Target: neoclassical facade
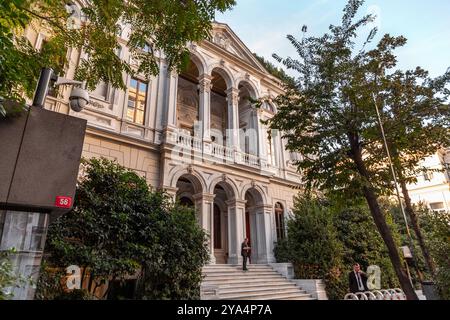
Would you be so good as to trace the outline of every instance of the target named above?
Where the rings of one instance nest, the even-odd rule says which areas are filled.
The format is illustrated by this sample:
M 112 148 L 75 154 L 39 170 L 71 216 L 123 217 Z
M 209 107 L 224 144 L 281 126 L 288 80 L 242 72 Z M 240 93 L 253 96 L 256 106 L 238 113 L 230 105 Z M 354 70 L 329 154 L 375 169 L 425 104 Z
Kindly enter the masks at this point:
M 273 249 L 276 242 L 285 236 L 285 223 L 293 204 L 293 199 L 301 185 L 301 178 L 292 164 L 297 155 L 285 151 L 284 142 L 276 131 L 269 134 L 260 120 L 266 120 L 274 115 L 276 107 L 270 100 L 282 92 L 280 81 L 268 73 L 231 29 L 225 24 L 213 23 L 212 39 L 189 45 L 191 56 L 188 68 L 181 73 L 169 72 L 163 54 L 158 53 L 160 73 L 148 81 L 144 77 L 123 75 L 128 87 L 126 91 L 115 89 L 102 82 L 91 94 L 91 103 L 80 113 L 74 112 L 67 106 L 71 88 L 65 88 L 56 96 L 47 98 L 46 108 L 86 119 L 88 123 L 83 152 L 83 157 L 106 157 L 136 171 L 154 188 L 163 188 L 178 201 L 196 209 L 199 224 L 210 234 L 209 244 L 212 264 L 235 264 L 241 262 L 240 245 L 245 237 L 250 238 L 252 263 L 274 263 Z M 69 64 L 66 69 L 66 77 L 71 79 L 83 53 L 71 49 L 68 53 Z M 126 46 L 127 31 L 125 27 L 120 35 L 122 48 L 117 54 L 123 59 L 132 61 Z M 45 35 L 30 29 L 27 34 L 38 49 L 45 39 Z M 255 108 L 250 101 L 263 97 L 268 98 L 262 108 Z

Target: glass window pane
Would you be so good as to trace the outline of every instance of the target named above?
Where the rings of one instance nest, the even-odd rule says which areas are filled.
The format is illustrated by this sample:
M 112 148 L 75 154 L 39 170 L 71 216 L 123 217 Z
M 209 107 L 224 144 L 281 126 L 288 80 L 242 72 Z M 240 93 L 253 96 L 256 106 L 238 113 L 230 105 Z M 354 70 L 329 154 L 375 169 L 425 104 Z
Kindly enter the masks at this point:
M 135 122 L 139 124 L 144 124 L 144 111 L 142 110 L 137 109 L 136 112 L 136 120 Z
M 146 83 L 142 83 L 142 81 L 139 85 L 139 89 L 140 93 L 145 95 L 147 91 L 147 85 Z
M 130 84 L 128 100 L 127 120 L 140 124 L 144 124 L 145 111 L 146 105 L 148 84 L 140 81 L 136 79 L 131 79 Z
M 132 108 L 128 108 L 127 111 L 127 120 L 130 121 L 134 121 L 134 109 Z
M 131 79 L 130 83 L 130 87 L 134 89 L 138 88 L 137 87 L 137 80 L 135 79 Z

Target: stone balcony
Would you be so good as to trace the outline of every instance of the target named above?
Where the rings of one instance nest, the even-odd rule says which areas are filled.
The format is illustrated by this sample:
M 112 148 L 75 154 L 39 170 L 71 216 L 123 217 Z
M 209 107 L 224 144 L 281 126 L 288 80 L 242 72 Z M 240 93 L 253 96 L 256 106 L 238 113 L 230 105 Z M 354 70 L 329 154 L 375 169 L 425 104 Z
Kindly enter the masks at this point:
M 221 164 L 240 165 L 252 169 L 260 170 L 262 174 L 270 176 L 277 175 L 280 173 L 280 168 L 269 164 L 266 159 L 261 158 L 255 155 L 242 152 L 238 147 L 228 147 L 212 142 L 187 134 L 181 130 L 166 131 L 165 144 L 171 147 L 172 150 L 177 151 L 172 154 L 177 155 L 182 154 L 182 160 L 189 160 L 193 155 L 195 159 Z

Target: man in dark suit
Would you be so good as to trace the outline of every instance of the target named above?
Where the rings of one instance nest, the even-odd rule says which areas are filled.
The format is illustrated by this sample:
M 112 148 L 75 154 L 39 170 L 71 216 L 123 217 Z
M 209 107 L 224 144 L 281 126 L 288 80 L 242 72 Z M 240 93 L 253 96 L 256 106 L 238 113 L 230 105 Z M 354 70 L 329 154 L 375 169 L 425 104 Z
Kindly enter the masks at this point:
M 245 271 L 249 270 L 247 268 L 247 260 L 249 257 L 251 248 L 248 243 L 248 238 L 245 238 L 243 243 L 241 245 L 241 254 L 243 258 L 243 270 Z
M 363 292 L 368 291 L 367 284 L 367 277 L 365 273 L 361 271 L 360 265 L 357 262 L 353 267 L 353 271 L 349 273 L 349 284 L 350 292 L 352 293 Z

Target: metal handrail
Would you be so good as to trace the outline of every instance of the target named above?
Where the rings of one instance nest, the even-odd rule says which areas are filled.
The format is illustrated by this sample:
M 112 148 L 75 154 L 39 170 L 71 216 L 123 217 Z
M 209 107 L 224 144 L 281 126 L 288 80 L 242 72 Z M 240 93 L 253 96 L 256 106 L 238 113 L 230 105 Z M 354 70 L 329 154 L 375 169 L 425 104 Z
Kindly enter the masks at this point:
M 406 296 L 402 290 L 398 288 L 393 289 L 385 289 L 353 293 L 349 293 L 345 295 L 344 300 L 406 300 Z

